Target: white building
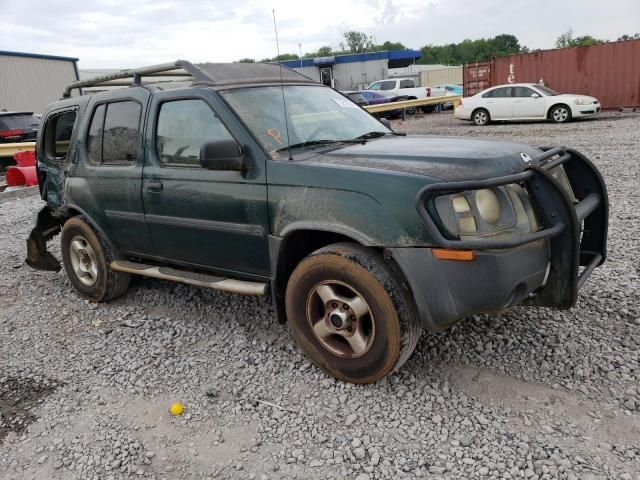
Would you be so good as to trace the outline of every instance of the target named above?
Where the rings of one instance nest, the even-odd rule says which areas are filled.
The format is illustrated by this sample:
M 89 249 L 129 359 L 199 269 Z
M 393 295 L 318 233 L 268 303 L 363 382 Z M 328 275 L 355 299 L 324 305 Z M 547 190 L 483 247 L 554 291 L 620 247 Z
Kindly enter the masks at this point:
M 58 56 L 4 51 L 0 51 L 0 110 L 19 111 L 28 111 L 41 114 L 49 103 L 60 99 L 64 88 L 68 84 L 79 79 L 77 65 L 78 59 Z

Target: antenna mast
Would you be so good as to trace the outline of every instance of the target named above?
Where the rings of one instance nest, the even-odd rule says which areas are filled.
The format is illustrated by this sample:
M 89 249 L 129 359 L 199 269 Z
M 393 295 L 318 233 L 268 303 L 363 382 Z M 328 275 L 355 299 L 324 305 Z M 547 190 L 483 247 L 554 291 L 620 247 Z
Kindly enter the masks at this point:
M 284 86 L 281 60 L 279 59 L 280 55 L 278 36 L 277 29 L 277 25 L 275 13 L 275 9 L 272 10 L 273 15 L 274 27 L 276 43 L 279 67 L 280 69 L 281 89 L 283 105 L 283 110 L 285 123 L 286 137 L 288 152 L 290 161 L 293 160 L 290 147 L 290 143 L 288 125 L 288 121 L 286 105 L 284 90 Z

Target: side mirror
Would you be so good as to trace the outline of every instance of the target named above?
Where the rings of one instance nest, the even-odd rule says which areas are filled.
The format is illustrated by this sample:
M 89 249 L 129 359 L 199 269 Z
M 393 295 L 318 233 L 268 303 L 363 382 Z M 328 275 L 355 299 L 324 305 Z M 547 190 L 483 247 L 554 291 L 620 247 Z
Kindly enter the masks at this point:
M 208 142 L 201 146 L 199 157 L 201 166 L 211 170 L 244 171 L 248 169 L 245 161 L 245 157 L 241 146 L 234 140 L 217 140 L 219 141 Z
M 385 119 L 384 117 L 379 119 L 380 123 L 382 123 L 384 126 L 393 131 L 390 121 L 386 118 Z
M 540 98 L 540 95 L 536 93 L 532 93 L 534 94 L 531 94 L 531 98 Z

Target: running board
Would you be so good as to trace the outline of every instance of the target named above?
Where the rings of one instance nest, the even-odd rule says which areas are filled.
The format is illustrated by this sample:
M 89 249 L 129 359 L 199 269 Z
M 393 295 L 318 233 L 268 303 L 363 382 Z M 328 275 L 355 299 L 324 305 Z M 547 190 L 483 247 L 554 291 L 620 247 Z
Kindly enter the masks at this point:
M 111 269 L 118 271 L 172 281 L 229 292 L 250 295 L 257 295 L 259 296 L 268 294 L 268 283 L 263 283 L 238 280 L 187 271 L 180 270 L 169 267 L 161 267 L 133 262 L 124 260 L 116 260 L 111 263 Z

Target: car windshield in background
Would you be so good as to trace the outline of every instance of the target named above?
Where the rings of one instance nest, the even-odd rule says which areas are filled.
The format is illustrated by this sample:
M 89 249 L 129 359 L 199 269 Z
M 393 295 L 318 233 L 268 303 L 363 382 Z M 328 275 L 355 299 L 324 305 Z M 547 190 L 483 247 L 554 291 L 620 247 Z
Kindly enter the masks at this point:
M 332 89 L 320 86 L 274 86 L 245 88 L 223 91 L 222 95 L 245 123 L 267 151 L 277 156 L 284 155 L 283 150 L 290 146 L 310 147 L 314 145 L 323 145 L 346 140 L 351 140 L 373 132 L 392 133 L 387 128 L 357 105 Z M 284 104 L 286 104 L 287 123 L 284 116 Z
M 34 115 L 30 113 L 26 114 L 18 114 L 0 115 L 0 128 L 8 129 L 15 130 L 13 129 L 22 130 L 29 130 L 36 129 L 40 123 L 40 119 Z
M 550 96 L 553 96 L 560 95 L 560 93 L 543 85 L 535 85 L 536 88 L 546 94 Z

